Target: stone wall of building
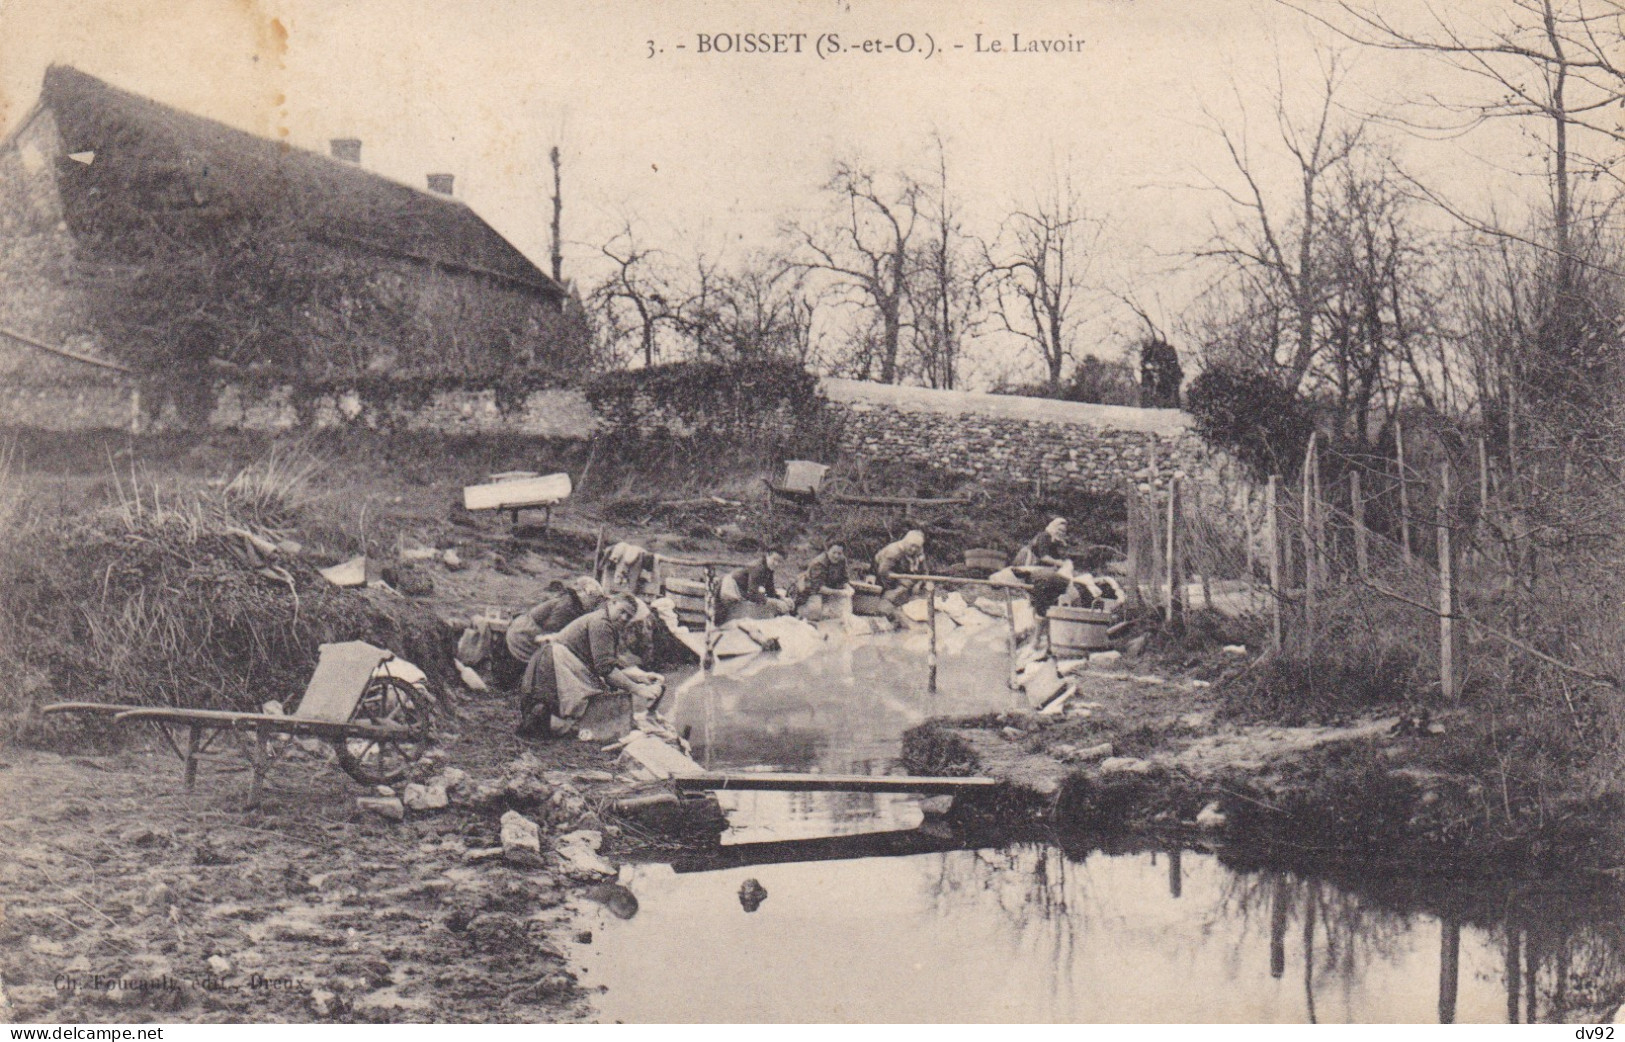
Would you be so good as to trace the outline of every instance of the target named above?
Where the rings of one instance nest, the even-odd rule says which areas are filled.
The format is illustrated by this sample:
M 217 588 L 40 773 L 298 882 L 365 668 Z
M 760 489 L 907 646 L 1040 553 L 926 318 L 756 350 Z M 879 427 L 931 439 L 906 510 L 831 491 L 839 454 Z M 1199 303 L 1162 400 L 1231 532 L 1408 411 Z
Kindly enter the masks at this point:
M 516 435 L 565 440 L 590 440 L 603 425 L 583 391 L 571 387 L 530 391 L 518 403 L 500 404 L 494 390 L 449 390 L 432 393 L 425 401 L 371 398 L 356 390 L 321 394 L 302 399 L 286 386 L 266 390 L 227 385 L 219 390 L 209 422 L 212 427 L 264 431 L 281 431 L 303 426 L 325 428 L 352 426 L 372 429 L 430 431 L 454 435 Z

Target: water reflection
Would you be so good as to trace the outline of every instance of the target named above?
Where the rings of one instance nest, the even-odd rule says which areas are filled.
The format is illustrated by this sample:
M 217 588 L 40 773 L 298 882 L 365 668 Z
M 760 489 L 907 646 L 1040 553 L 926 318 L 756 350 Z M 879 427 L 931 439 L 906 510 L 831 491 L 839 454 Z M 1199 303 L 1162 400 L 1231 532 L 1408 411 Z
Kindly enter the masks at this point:
M 1074 856 L 1051 844 L 1020 844 L 1001 849 L 960 850 L 834 862 L 755 864 L 683 875 L 664 865 L 631 866 L 622 879 L 642 903 L 638 918 L 622 922 L 603 916 L 587 958 L 591 979 L 609 987 L 598 1003 L 608 1018 L 630 1020 L 780 1020 L 1176 1022 L 1475 1022 L 1598 1019 L 1618 1002 L 1625 945 L 1614 909 L 1580 908 L 1568 894 L 1506 900 L 1503 919 L 1487 918 L 1483 901 L 1444 891 L 1464 909 L 1454 914 L 1395 903 L 1396 894 L 1358 890 L 1288 872 L 1231 869 L 1208 853 L 1152 851 Z M 742 915 L 740 894 L 759 887 L 773 896 Z
M 733 846 L 687 856 L 676 865 L 629 865 L 620 881 L 636 896 L 636 917 L 618 920 L 608 906 L 591 908 L 596 943 L 582 952 L 606 1018 L 635 1021 L 1520 1022 L 1605 1019 L 1625 996 L 1625 910 L 1613 888 L 1547 893 L 1476 884 L 1303 874 L 1194 851 L 1099 848 L 1084 840 L 999 846 L 919 829 L 918 800 L 894 795 L 725 792 Z M 995 629 L 945 639 L 938 694 L 925 693 L 923 634 L 829 643 L 813 654 L 752 656 L 693 677 L 678 690 L 671 712 L 707 766 L 873 774 L 894 771 L 902 732 L 930 716 L 1010 709 L 1002 635 Z
M 722 662 L 710 673 L 695 673 L 676 690 L 670 712 L 677 728 L 688 732 L 695 759 L 710 769 L 769 769 L 830 773 L 884 774 L 897 772 L 902 733 L 930 717 L 1010 709 L 1019 698 L 1006 687 L 1007 655 L 999 628 L 987 627 L 943 641 L 938 692 L 926 692 L 923 633 L 830 638 L 813 654 L 766 653 Z M 919 798 L 894 794 L 725 792 L 718 797 L 731 826 L 724 843 L 764 842 L 915 828 L 922 822 Z

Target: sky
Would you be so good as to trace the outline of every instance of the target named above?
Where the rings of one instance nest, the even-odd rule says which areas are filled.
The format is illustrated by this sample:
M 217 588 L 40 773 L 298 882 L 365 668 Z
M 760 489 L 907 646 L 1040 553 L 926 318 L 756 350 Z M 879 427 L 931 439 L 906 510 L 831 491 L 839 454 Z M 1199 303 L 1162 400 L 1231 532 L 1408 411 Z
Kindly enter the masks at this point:
M 363 166 L 420 188 L 430 171 L 456 174 L 457 194 L 545 270 L 549 245 L 552 145 L 563 150 L 565 273 L 587 283 L 602 273 L 599 246 L 629 221 L 646 241 L 676 253 L 702 245 L 711 255 L 738 256 L 769 242 L 783 222 L 813 214 L 837 156 L 923 173 L 934 164 L 932 136 L 939 133 L 972 230 L 994 234 L 1000 218 L 1058 171 L 1069 171 L 1109 230 L 1095 276 L 1111 292 L 1129 293 L 1170 326 L 1196 285 L 1188 255 L 1231 219 L 1221 196 L 1201 184 L 1231 178 L 1215 125 L 1245 129 L 1270 193 L 1290 198 L 1290 172 L 1270 150 L 1272 94 L 1280 87 L 1290 110 L 1314 103 L 1329 44 L 1299 15 L 1270 0 L 938 0 L 760 0 L 756 2 L 614 0 L 0 0 L 0 123 L 8 130 L 27 114 L 49 63 L 67 63 L 121 87 L 262 135 L 324 152 L 331 137 L 361 138 Z M 1424 143 L 1393 135 L 1408 164 L 1476 205 L 1531 188 L 1519 179 L 1520 141 L 1505 131 Z M 1453 87 L 1442 68 L 1415 56 L 1356 51 L 1343 44 L 1349 80 L 1341 97 L 1351 109 L 1377 109 L 1393 98 Z M 701 34 L 781 34 L 786 53 L 700 53 Z M 1137 332 L 1119 309 L 1087 334 L 1104 355 Z M 892 51 L 814 54 L 825 33 L 849 47 L 874 39 Z M 1010 53 L 1014 36 L 1066 43 L 1060 53 Z M 1468 12 L 1485 0 L 1440 0 Z

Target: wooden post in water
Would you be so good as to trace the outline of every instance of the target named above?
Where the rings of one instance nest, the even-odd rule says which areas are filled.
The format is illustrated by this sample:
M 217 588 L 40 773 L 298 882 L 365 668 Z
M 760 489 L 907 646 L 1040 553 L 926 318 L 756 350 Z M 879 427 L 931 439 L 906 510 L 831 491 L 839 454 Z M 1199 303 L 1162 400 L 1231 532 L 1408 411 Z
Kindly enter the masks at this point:
M 1437 507 L 1438 556 L 1439 562 L 1440 669 L 1441 693 L 1446 700 L 1454 701 L 1457 695 L 1453 606 L 1453 565 L 1450 514 L 1451 491 L 1449 466 L 1447 462 L 1440 465 L 1441 480 L 1439 501 Z
M 1007 685 L 1012 690 L 1018 689 L 1018 672 L 1016 664 L 1017 642 L 1016 626 L 1013 614 L 1013 597 L 1009 587 L 1004 587 L 1001 591 L 1005 614 L 1007 621 L 1006 638 L 1008 669 Z
M 1290 914 L 1290 896 L 1287 891 L 1287 883 L 1284 874 L 1276 873 L 1271 880 L 1270 906 L 1269 970 L 1271 977 L 1279 979 L 1284 976 L 1285 964 L 1285 937 Z
M 704 608 L 705 616 L 704 653 L 702 657 L 702 670 L 709 671 L 714 663 L 714 642 L 716 638 L 715 605 L 715 598 L 713 578 L 714 574 L 712 565 L 706 565 L 704 571 L 705 579 Z
M 1366 579 L 1369 574 L 1369 555 L 1367 535 L 1364 516 L 1364 505 L 1361 484 L 1361 476 L 1359 470 L 1351 470 L 1349 475 L 1351 508 L 1355 547 L 1357 573 L 1360 579 Z
M 1267 562 L 1270 587 L 1271 613 L 1271 630 L 1272 650 L 1279 653 L 1282 646 L 1282 601 L 1281 560 L 1279 540 L 1277 498 L 1279 477 L 1271 474 L 1267 484 L 1265 507 L 1266 514 L 1264 518 L 1268 558 Z
M 1506 997 L 1507 1023 L 1512 1024 L 1519 1023 L 1522 967 L 1520 953 L 1519 932 L 1515 925 L 1509 921 L 1505 928 L 1504 963 L 1504 980 Z
M 1406 469 L 1402 424 L 1396 420 L 1395 428 L 1398 477 L 1399 484 L 1400 530 L 1403 560 L 1408 569 L 1412 561 L 1412 554 L 1409 525 L 1409 502 L 1407 486 Z
M 935 694 L 937 690 L 938 656 L 937 643 L 937 611 L 935 601 L 935 582 L 926 582 L 925 588 L 928 605 L 928 622 L 930 638 L 928 660 L 928 694 Z

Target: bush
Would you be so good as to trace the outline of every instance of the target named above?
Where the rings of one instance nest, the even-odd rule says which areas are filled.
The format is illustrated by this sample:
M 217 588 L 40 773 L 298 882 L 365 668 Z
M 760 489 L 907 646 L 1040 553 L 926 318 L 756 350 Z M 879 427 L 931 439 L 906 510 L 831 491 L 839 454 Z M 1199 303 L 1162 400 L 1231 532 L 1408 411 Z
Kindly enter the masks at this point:
M 1304 400 L 1265 375 L 1217 365 L 1201 374 L 1189 387 L 1186 397 L 1187 410 L 1193 415 L 1197 432 L 1211 445 L 1231 453 L 1261 479 L 1275 473 L 1291 477 L 1297 471 L 1314 426 L 1313 416 Z

